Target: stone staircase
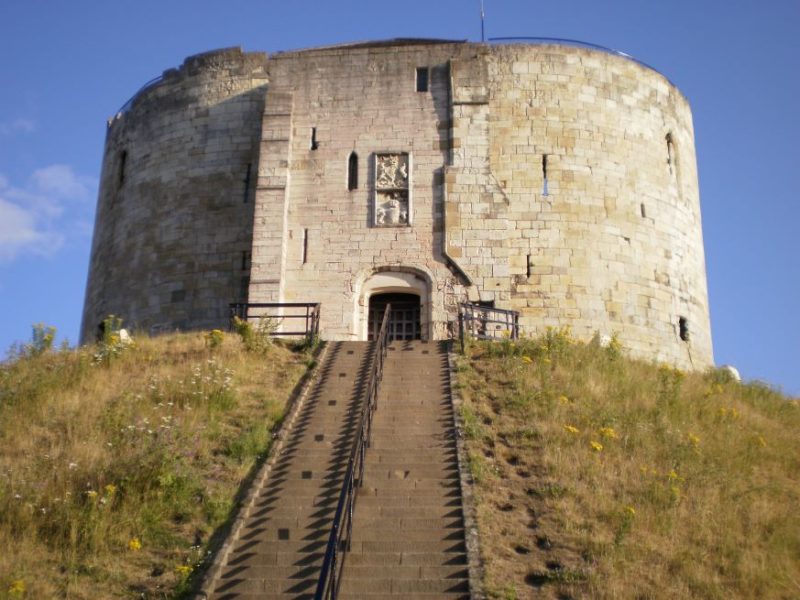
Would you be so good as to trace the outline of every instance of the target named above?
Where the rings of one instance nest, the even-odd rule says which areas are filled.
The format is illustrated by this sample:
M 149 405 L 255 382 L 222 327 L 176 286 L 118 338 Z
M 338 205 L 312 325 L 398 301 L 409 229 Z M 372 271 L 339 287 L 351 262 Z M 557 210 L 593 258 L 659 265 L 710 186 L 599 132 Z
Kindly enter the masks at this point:
M 410 600 L 470 598 L 464 528 L 445 343 L 397 342 L 390 344 L 373 424 L 372 444 L 366 455 L 364 485 L 359 491 L 356 504 L 351 549 L 345 556 L 340 598 L 369 600 L 393 597 Z M 258 492 L 228 550 L 222 553 L 221 565 L 206 592 L 198 597 L 216 600 L 248 599 L 313 598 L 359 417 L 363 387 L 369 371 L 371 343 L 359 342 L 331 343 L 321 365 L 321 376 L 290 428 L 288 440 L 262 489 Z
M 319 379 L 291 425 L 286 442 L 264 485 L 246 511 L 242 525 L 222 557 L 219 571 L 200 598 L 219 600 L 248 599 L 313 598 L 354 436 L 364 385 L 370 365 L 372 344 L 363 342 L 335 342 L 330 344 L 322 363 Z
M 452 408 L 449 393 L 449 380 L 446 345 L 440 342 L 395 341 L 389 347 L 373 425 L 372 444 L 366 455 L 364 486 L 360 489 L 355 511 L 351 551 L 346 555 L 340 598 L 371 600 L 391 597 L 408 599 L 469 598 L 468 570 Z

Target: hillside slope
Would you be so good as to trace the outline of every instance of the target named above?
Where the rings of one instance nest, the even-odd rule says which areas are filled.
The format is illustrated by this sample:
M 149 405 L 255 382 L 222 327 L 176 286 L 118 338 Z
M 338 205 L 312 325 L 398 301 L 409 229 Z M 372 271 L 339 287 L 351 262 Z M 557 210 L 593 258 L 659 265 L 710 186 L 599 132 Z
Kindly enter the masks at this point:
M 571 341 L 567 331 L 551 331 L 542 339 L 472 345 L 458 364 L 458 383 L 471 470 L 476 481 L 478 520 L 490 598 L 800 598 L 800 410 L 797 399 L 789 399 L 761 384 L 738 384 L 721 371 L 690 375 L 668 367 L 629 360 L 615 341 L 607 348 Z
M 288 397 L 306 369 L 307 355 L 269 344 L 246 353 L 238 337 L 215 332 L 138 339 L 129 345 L 110 335 L 105 343 L 72 351 L 48 351 L 41 337 L 16 359 L 0 366 L 0 548 L 0 598 L 166 598 L 179 596 L 207 555 L 210 536 L 230 516 L 238 490 L 259 457 L 270 447 L 272 433 L 284 416 Z

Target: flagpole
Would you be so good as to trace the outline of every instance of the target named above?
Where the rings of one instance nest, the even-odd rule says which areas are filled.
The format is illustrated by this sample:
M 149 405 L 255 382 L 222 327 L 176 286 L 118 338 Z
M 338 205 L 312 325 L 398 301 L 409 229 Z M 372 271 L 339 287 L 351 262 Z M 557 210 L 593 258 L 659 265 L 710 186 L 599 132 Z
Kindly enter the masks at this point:
M 485 42 L 484 21 L 485 17 L 484 8 L 484 0 L 481 0 L 481 14 L 480 12 L 481 20 L 481 42 L 483 43 Z

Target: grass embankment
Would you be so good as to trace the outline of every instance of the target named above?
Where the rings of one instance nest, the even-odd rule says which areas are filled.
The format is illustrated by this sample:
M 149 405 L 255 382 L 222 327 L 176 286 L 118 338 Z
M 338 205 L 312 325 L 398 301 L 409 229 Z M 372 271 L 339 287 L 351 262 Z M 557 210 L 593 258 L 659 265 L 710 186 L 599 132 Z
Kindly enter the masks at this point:
M 277 345 L 264 346 L 259 352 L 246 352 L 238 338 L 217 332 L 138 339 L 129 347 L 112 335 L 106 344 L 69 351 L 52 352 L 34 344 L 22 357 L 0 366 L 0 549 L 0 598 L 177 598 L 190 585 L 193 572 L 204 563 L 211 534 L 230 517 L 240 485 L 257 460 L 269 449 L 273 431 L 283 417 L 291 391 L 305 371 L 308 357 Z
M 459 365 L 459 382 L 471 469 L 477 484 L 478 521 L 490 598 L 799 598 L 800 592 L 800 412 L 797 402 L 759 384 L 738 384 L 719 370 L 695 375 L 625 358 L 616 343 L 604 348 L 571 340 L 565 332 L 551 332 L 541 339 L 473 345 Z

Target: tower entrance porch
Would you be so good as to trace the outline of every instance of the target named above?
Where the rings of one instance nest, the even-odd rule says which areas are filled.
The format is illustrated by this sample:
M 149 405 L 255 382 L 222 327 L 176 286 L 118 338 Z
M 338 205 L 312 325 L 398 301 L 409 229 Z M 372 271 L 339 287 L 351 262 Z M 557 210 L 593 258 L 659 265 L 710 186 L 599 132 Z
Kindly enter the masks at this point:
M 420 269 L 408 266 L 376 267 L 362 273 L 355 282 L 354 309 L 355 339 L 373 340 L 379 328 L 386 304 L 392 304 L 389 327 L 390 338 L 400 340 L 432 340 L 431 314 L 432 302 L 431 292 L 432 288 L 431 277 Z

